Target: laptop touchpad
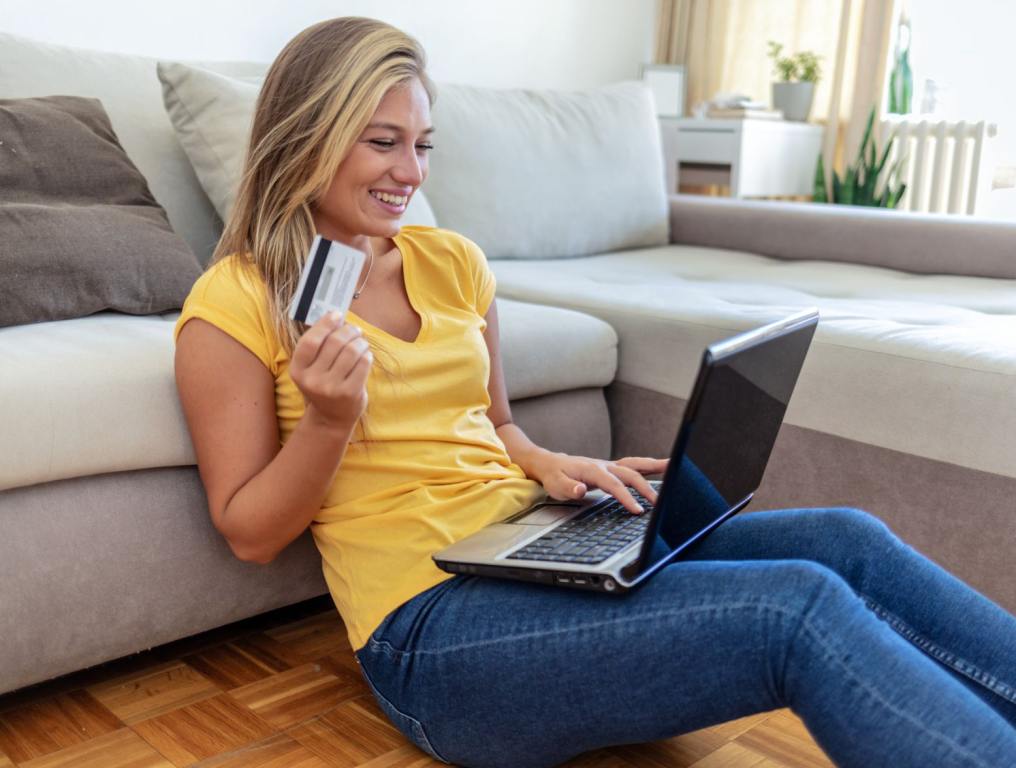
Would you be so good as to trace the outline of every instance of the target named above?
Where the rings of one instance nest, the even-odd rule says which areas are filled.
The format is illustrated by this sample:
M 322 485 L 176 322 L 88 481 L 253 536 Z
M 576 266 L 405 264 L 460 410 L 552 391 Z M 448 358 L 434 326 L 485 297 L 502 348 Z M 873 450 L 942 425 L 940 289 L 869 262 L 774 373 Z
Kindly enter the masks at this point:
M 506 521 L 513 524 L 532 525 L 547 525 L 574 514 L 579 504 L 557 503 L 544 503 L 525 511 L 514 519 Z

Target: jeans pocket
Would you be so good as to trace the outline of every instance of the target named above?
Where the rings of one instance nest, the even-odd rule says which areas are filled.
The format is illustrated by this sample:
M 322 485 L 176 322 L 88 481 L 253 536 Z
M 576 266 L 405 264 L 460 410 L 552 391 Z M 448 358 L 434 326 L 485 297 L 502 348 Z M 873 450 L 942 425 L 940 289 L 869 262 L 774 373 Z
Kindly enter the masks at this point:
M 434 748 L 428 738 L 421 722 L 415 718 L 402 712 L 384 696 L 376 688 L 366 671 L 361 664 L 361 670 L 369 687 L 382 710 L 395 727 L 415 745 L 434 759 L 444 763 L 449 763 Z

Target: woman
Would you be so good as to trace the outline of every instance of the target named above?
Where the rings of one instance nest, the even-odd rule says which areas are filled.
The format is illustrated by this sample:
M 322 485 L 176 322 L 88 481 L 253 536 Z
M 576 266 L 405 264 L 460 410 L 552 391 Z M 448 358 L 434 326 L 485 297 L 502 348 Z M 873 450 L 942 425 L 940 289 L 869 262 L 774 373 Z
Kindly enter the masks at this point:
M 597 746 L 662 738 L 775 707 L 793 707 L 828 754 L 842 766 L 1001 766 L 1016 757 L 1016 620 L 909 548 L 872 517 L 853 510 L 794 510 L 741 515 L 718 529 L 687 560 L 670 565 L 625 598 L 441 573 L 431 562 L 432 552 L 541 498 L 577 498 L 598 486 L 638 512 L 629 487 L 656 501 L 645 475 L 663 471 L 665 461 L 634 457 L 612 462 L 551 452 L 533 444 L 511 420 L 501 367 L 493 277 L 476 245 L 446 230 L 399 226 L 399 217 L 427 174 L 432 93 L 419 44 L 391 26 L 367 19 L 345 18 L 314 25 L 289 43 L 268 72 L 254 117 L 245 175 L 213 263 L 194 287 L 177 325 L 177 380 L 214 523 L 239 558 L 266 564 L 309 526 L 322 556 L 325 576 L 370 686 L 393 723 L 433 757 L 467 766 L 550 766 Z M 308 329 L 287 320 L 287 310 L 314 232 L 364 250 L 367 257 L 346 322 L 327 316 Z

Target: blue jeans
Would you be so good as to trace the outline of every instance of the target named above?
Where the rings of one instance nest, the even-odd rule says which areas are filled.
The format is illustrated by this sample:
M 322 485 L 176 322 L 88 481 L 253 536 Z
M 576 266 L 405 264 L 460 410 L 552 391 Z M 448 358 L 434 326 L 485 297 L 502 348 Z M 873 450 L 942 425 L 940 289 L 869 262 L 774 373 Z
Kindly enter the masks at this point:
M 419 595 L 389 615 L 356 655 L 382 708 L 406 736 L 435 758 L 463 766 L 521 768 L 558 765 L 577 753 L 608 745 L 661 739 L 758 712 L 790 706 L 833 761 L 842 766 L 1000 767 L 1016 765 L 1016 619 L 899 540 L 876 517 L 848 508 L 747 513 L 731 519 L 696 546 L 688 558 L 665 567 L 635 591 L 620 597 L 519 582 L 457 576 Z

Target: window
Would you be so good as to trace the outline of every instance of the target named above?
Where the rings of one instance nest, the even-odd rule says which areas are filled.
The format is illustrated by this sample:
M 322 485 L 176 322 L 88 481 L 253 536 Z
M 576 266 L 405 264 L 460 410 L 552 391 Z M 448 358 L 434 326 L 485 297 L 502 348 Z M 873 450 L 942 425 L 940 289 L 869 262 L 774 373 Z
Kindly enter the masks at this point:
M 912 40 L 910 55 L 914 93 L 912 112 L 918 112 L 937 101 L 932 114 L 942 119 L 995 122 L 999 132 L 993 144 L 993 165 L 999 168 L 996 178 L 1016 175 L 1016 88 L 1012 85 L 1014 66 L 1014 50 L 1013 31 L 1016 27 L 1016 4 L 1003 0 L 967 0 L 960 6 L 953 0 L 910 0 L 907 4 L 911 20 Z

